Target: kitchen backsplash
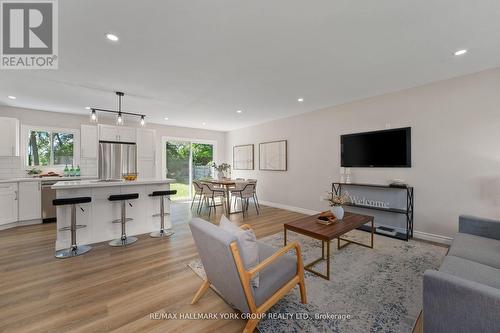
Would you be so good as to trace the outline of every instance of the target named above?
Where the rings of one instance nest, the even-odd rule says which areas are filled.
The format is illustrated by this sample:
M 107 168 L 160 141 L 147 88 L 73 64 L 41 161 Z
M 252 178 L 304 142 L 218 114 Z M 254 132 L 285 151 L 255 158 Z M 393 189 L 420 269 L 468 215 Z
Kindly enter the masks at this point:
M 27 167 L 23 168 L 22 166 L 21 157 L 0 157 L 0 179 L 16 178 L 23 177 L 28 177 L 25 170 L 29 168 Z M 96 159 L 81 159 L 80 167 L 81 171 L 81 176 L 97 176 L 97 168 L 98 168 Z M 47 170 L 58 172 L 62 174 L 62 170 L 55 168 L 52 170 Z
M 21 168 L 21 161 L 20 157 L 0 157 L 0 179 L 22 177 L 26 176 L 25 170 Z

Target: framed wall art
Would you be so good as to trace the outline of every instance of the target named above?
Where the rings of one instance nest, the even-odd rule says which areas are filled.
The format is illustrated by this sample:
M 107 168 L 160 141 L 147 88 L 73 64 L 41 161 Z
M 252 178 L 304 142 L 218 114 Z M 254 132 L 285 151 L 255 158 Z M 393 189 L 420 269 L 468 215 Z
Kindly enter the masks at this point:
M 265 142 L 259 144 L 259 170 L 278 171 L 287 171 L 287 140 L 281 140 L 279 141 Z

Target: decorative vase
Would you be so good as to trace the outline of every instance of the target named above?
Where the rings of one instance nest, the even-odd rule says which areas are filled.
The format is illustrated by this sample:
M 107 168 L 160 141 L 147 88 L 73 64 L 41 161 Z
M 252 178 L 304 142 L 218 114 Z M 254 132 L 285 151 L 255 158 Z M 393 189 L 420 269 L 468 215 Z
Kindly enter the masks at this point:
M 342 206 L 332 206 L 331 209 L 332 214 L 337 218 L 337 219 L 342 220 L 344 216 L 344 210 Z
M 217 176 L 218 180 L 220 180 L 224 179 L 224 172 L 222 171 L 218 171 Z

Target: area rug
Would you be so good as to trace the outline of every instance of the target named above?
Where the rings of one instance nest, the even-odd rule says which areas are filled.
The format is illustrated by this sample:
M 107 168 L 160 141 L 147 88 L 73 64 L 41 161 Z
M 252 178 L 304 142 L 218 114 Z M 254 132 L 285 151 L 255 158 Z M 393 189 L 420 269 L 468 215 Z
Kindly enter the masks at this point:
M 331 275 L 328 281 L 306 271 L 305 275 L 308 304 L 301 304 L 299 291 L 297 286 L 268 311 L 266 317 L 259 322 L 258 329 L 261 333 L 282 332 L 352 332 L 356 333 L 377 332 L 411 332 L 422 308 L 422 288 L 423 274 L 425 270 L 438 268 L 446 253 L 446 248 L 419 241 L 411 240 L 407 242 L 375 234 L 375 248 L 371 249 L 351 244 L 337 251 L 336 241 L 331 242 Z M 307 263 L 321 256 L 321 242 L 290 232 L 287 239 L 298 241 L 301 245 L 304 262 Z M 258 240 L 279 249 L 283 244 L 283 233 L 279 233 Z M 370 233 L 356 230 L 347 234 L 346 237 L 369 244 Z M 206 277 L 200 260 L 195 260 L 187 265 L 202 278 Z M 321 272 L 325 270 L 326 262 L 316 264 L 314 268 Z

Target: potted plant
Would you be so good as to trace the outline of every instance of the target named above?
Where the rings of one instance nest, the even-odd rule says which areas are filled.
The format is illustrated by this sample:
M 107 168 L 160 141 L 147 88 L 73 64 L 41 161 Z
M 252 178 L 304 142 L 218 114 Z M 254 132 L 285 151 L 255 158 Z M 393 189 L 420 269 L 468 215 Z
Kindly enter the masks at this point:
M 35 177 L 39 176 L 42 172 L 42 170 L 38 168 L 34 167 L 32 167 L 27 170 L 26 171 L 27 175 L 29 175 Z
M 337 219 L 342 220 L 344 216 L 344 210 L 343 206 L 347 203 L 349 202 L 349 198 L 348 193 L 340 194 L 342 195 L 337 195 L 333 193 L 330 193 L 331 197 L 327 198 L 331 207 L 330 209 L 332 213 Z
M 217 172 L 217 179 L 220 179 L 218 180 L 225 178 L 225 172 L 227 172 L 231 168 L 230 164 L 224 163 L 218 165 L 214 162 L 210 162 L 208 165 L 211 167 L 213 167 Z

